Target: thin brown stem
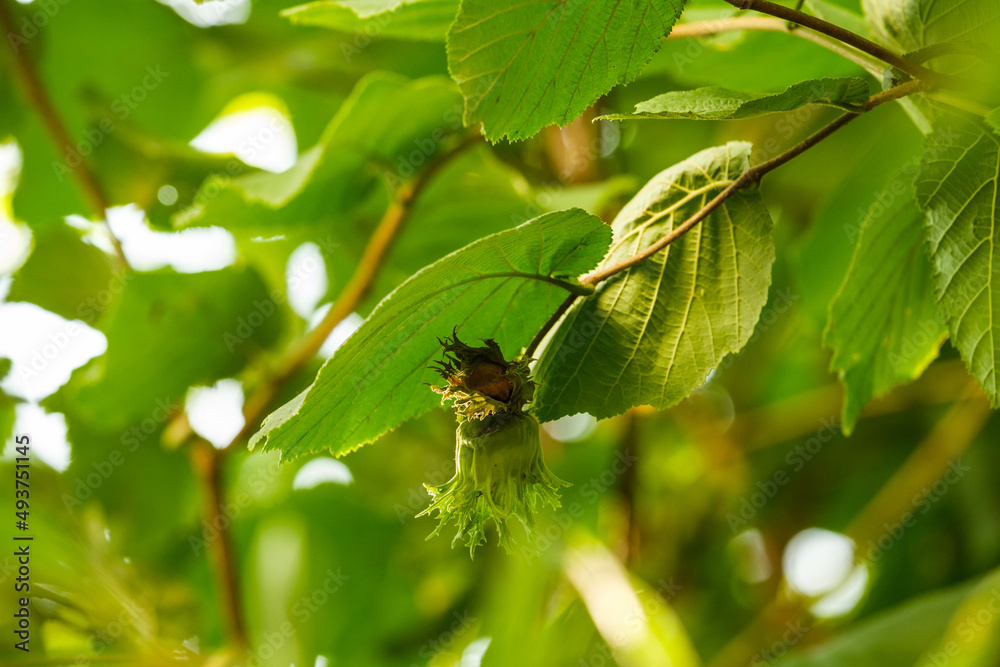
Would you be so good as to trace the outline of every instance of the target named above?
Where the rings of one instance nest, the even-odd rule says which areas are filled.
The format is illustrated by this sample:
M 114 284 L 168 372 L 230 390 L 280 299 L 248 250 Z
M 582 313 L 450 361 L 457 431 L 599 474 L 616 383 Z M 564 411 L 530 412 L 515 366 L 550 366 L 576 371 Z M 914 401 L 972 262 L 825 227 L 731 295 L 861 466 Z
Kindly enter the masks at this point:
M 6 39 L 10 46 L 12 67 L 27 99 L 40 118 L 56 148 L 57 153 L 74 150 L 72 140 L 50 97 L 25 45 L 14 39 Z M 120 267 L 128 268 L 128 263 L 119 240 L 113 233 L 107 220 L 108 200 L 95 174 L 82 155 L 80 163 L 70 170 L 93 214 L 105 224 Z M 17 35 L 17 27 L 8 0 L 0 0 L 0 27 L 6 36 Z
M 707 217 L 741 189 L 758 183 L 763 176 L 813 147 L 849 123 L 860 115 L 886 102 L 906 96 L 925 88 L 926 84 L 919 81 L 911 81 L 875 95 L 870 98 L 864 111 L 845 113 L 797 144 L 771 159 L 753 166 L 745 171 L 689 218 L 651 245 L 630 257 L 587 275 L 579 281 L 586 285 L 595 285 L 651 257 L 682 236 Z
M 741 189 L 758 183 L 763 176 L 811 148 L 862 114 L 882 104 L 926 89 L 928 84 L 914 80 L 871 96 L 863 111 L 846 113 L 776 157 L 751 167 L 742 173 L 693 215 L 645 249 L 625 259 L 586 275 L 578 281 L 584 286 L 593 286 L 649 258 L 675 241 L 707 217 Z M 549 332 L 572 305 L 578 295 L 570 295 L 535 335 L 525 352 L 525 357 L 531 357 Z
M 220 602 L 226 619 L 230 644 L 238 651 L 246 647 L 246 633 L 242 620 L 236 562 L 228 531 L 229 522 L 221 513 L 225 503 L 225 491 L 222 474 L 226 454 L 255 430 L 258 421 L 276 394 L 298 370 L 314 357 L 337 324 L 355 309 L 370 289 L 392 245 L 412 211 L 412 204 L 435 175 L 458 154 L 477 143 L 481 136 L 478 129 L 465 137 L 459 145 L 443 154 L 413 180 L 398 187 L 393 199 L 371 237 L 355 272 L 323 320 L 292 349 L 283 360 L 250 391 L 243 409 L 245 424 L 239 433 L 223 448 L 217 449 L 203 439 L 194 435 L 182 411 L 166 429 L 179 434 L 171 440 L 178 445 L 188 444 L 193 465 L 201 482 L 203 502 L 203 521 L 217 530 L 218 536 L 209 545 Z
M 675 25 L 666 39 L 670 40 L 708 37 L 728 32 L 749 31 L 764 31 L 777 32 L 792 35 L 818 45 L 860 66 L 874 76 L 881 78 L 881 74 L 885 67 L 882 61 L 827 35 L 809 30 L 794 30 L 788 22 L 780 19 L 751 16 L 740 16 L 686 23 Z
M 534 353 L 543 340 L 546 334 L 554 327 L 579 296 L 572 294 L 565 299 L 532 339 L 525 351 L 524 358 L 531 358 Z
M 829 36 L 875 57 L 918 79 L 938 85 L 945 83 L 949 77 L 912 62 L 893 52 L 857 34 L 822 19 L 800 11 L 774 3 L 769 0 L 723 0 L 729 4 L 743 10 L 752 10 L 779 18 Z
M 225 505 L 222 474 L 222 458 L 219 452 L 209 443 L 199 438 L 189 449 L 191 461 L 200 483 L 203 521 L 206 528 L 211 527 L 217 532 L 213 539 L 206 539 L 209 556 L 213 567 L 215 583 L 230 647 L 241 652 L 247 645 L 247 637 L 242 615 L 235 554 L 228 529 L 229 519 L 222 515 L 222 509 Z

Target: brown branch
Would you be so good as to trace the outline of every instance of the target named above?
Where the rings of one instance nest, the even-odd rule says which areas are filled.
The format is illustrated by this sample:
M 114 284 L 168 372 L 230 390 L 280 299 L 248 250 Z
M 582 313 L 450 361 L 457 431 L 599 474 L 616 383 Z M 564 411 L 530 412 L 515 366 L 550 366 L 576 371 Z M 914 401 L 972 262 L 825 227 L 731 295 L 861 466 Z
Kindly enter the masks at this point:
M 220 602 L 227 622 L 229 641 L 234 648 L 241 651 L 246 645 L 246 632 L 242 621 L 236 563 L 228 531 L 229 521 L 222 517 L 221 508 L 225 505 L 222 472 L 225 455 L 256 429 L 257 422 L 274 397 L 293 375 L 314 357 L 337 324 L 353 311 L 369 291 L 391 247 L 412 211 L 412 204 L 435 175 L 456 156 L 479 141 L 481 134 L 477 128 L 456 147 L 444 153 L 413 180 L 398 187 L 392 201 L 372 235 L 353 275 L 324 318 L 248 395 L 243 411 L 245 422 L 243 428 L 225 447 L 218 449 L 193 433 L 183 411 L 167 426 L 170 441 L 177 446 L 187 443 L 193 465 L 201 482 L 203 502 L 202 512 L 205 523 L 216 528 L 219 534 L 209 545 Z
M 554 327 L 579 296 L 571 293 L 560 305 L 553 314 L 539 330 L 529 344 L 524 353 L 524 358 L 531 358 L 534 353 L 543 340 L 546 334 Z
M 203 526 L 214 528 L 217 532 L 213 539 L 206 538 L 208 552 L 214 572 L 215 581 L 229 644 L 235 651 L 242 652 L 247 646 L 247 636 L 241 611 L 240 592 L 235 555 L 228 530 L 230 520 L 222 515 L 222 509 L 225 505 L 222 474 L 222 458 L 211 444 L 199 438 L 189 449 L 189 454 L 200 485 L 202 504 Z
M 797 30 L 792 28 L 788 22 L 780 19 L 751 16 L 742 16 L 685 23 L 674 26 L 666 39 L 670 40 L 708 37 L 728 32 L 749 31 L 763 31 L 778 32 L 798 37 L 818 45 L 859 65 L 874 76 L 880 78 L 884 67 L 882 61 L 862 51 L 824 34 L 808 30 Z
M 26 97 L 41 119 L 58 153 L 73 149 L 73 143 L 68 131 L 52 102 L 25 45 L 18 46 L 18 41 L 7 38 L 6 40 L 11 47 L 13 68 Z M 111 229 L 106 212 L 109 207 L 109 202 L 95 174 L 89 166 L 83 156 L 80 156 L 80 165 L 70 169 L 85 199 L 96 217 L 105 223 L 119 265 L 125 269 L 129 267 L 120 242 Z M 17 26 L 9 5 L 9 0 L 0 0 L 0 27 L 8 37 L 17 34 Z
M 758 183 L 763 176 L 806 151 L 849 123 L 863 113 L 889 101 L 900 98 L 926 88 L 926 84 L 915 80 L 876 94 L 870 98 L 864 111 L 845 113 L 791 148 L 771 159 L 751 167 L 742 173 L 716 196 L 689 218 L 648 247 L 632 256 L 605 268 L 592 272 L 579 281 L 586 285 L 594 285 L 607 279 L 654 255 L 682 236 L 707 217 L 741 189 Z
M 916 78 L 933 84 L 942 85 L 951 78 L 910 61 L 887 49 L 857 34 L 815 16 L 765 0 L 723 0 L 729 4 L 743 10 L 752 10 L 780 18 L 829 36 L 871 55 Z

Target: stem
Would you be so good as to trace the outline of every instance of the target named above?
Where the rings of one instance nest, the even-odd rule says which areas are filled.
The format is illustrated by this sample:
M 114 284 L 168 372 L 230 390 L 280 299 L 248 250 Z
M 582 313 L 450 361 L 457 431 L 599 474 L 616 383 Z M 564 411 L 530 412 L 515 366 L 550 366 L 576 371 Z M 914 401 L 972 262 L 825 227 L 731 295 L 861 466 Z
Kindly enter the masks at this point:
M 228 531 L 230 522 L 220 515 L 226 499 L 222 471 L 226 453 L 255 429 L 259 419 L 277 393 L 300 368 L 313 358 L 334 328 L 354 310 L 370 289 L 388 252 L 411 212 L 413 203 L 434 176 L 456 156 L 479 141 L 481 134 L 477 130 L 465 137 L 459 145 L 441 156 L 411 182 L 400 186 L 372 236 L 353 275 L 329 311 L 317 327 L 308 333 L 283 361 L 249 393 L 243 409 L 245 424 L 239 433 L 223 449 L 217 449 L 201 438 L 195 437 L 182 411 L 167 427 L 167 431 L 180 434 L 171 440 L 178 446 L 188 443 L 193 466 L 201 481 L 203 502 L 202 512 L 204 522 L 217 528 L 219 535 L 209 544 L 220 599 L 227 625 L 230 642 L 238 651 L 246 647 L 246 634 L 241 617 L 236 562 Z
M 199 439 L 188 450 L 201 487 L 203 524 L 213 527 L 218 531 L 215 539 L 208 540 L 207 545 L 214 571 L 214 578 L 230 645 L 237 651 L 242 651 L 247 645 L 247 637 L 242 617 L 235 555 L 228 530 L 229 520 L 222 515 L 221 509 L 225 504 L 223 487 L 221 454 L 211 444 Z
M 753 10 L 783 19 L 829 36 L 869 54 L 917 79 L 922 79 L 929 83 L 941 84 L 950 78 L 906 59 L 883 47 L 857 34 L 819 18 L 766 0 L 723 0 L 729 4 L 743 10 Z
M 827 35 L 809 30 L 793 30 L 786 21 L 780 19 L 749 16 L 740 16 L 721 19 L 692 22 L 675 26 L 666 39 L 677 39 L 707 37 L 726 32 L 744 31 L 749 30 L 778 32 L 795 36 L 809 41 L 833 52 L 860 66 L 877 78 L 881 79 L 884 68 L 882 61 Z
M 524 358 L 530 359 L 546 335 L 558 322 L 576 300 L 577 295 L 571 293 L 560 305 L 552 315 L 535 335 L 524 352 Z
M 16 41 L 7 39 L 11 47 L 13 68 L 28 100 L 40 117 L 58 153 L 65 151 L 72 150 L 73 142 L 66 127 L 55 108 L 49 96 L 34 64 L 30 58 L 25 46 L 18 47 Z M 81 164 L 70 170 L 87 202 L 95 216 L 105 223 L 120 268 L 130 268 L 119 240 L 112 231 L 107 219 L 108 200 L 101 187 L 96 176 L 83 157 L 79 155 Z M 17 35 L 17 27 L 8 0 L 0 0 L 0 27 L 5 35 Z
M 741 189 L 759 182 L 763 176 L 806 151 L 849 123 L 860 115 L 884 103 L 913 93 L 926 88 L 926 84 L 920 81 L 914 80 L 874 95 L 869 99 L 864 111 L 845 113 L 794 146 L 775 157 L 747 169 L 728 186 L 689 218 L 648 247 L 632 256 L 600 270 L 595 271 L 581 278 L 580 283 L 588 285 L 595 285 L 628 268 L 652 256 L 673 242 L 707 217 Z

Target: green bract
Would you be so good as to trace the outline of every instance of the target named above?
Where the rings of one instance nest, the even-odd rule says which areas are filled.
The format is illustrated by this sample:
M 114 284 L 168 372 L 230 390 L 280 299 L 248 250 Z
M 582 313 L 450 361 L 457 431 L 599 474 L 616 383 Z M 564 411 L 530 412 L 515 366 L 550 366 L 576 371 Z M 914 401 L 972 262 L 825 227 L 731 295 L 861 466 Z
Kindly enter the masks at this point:
M 510 553 L 511 541 L 509 521 L 517 518 L 528 531 L 532 528 L 534 515 L 542 505 L 560 507 L 558 489 L 569 485 L 551 473 L 544 463 L 539 436 L 539 421 L 522 410 L 534 394 L 534 384 L 529 375 L 527 359 L 505 360 L 499 347 L 493 340 L 484 340 L 485 347 L 471 348 L 455 336 L 442 341 L 446 358 L 435 367 L 448 383 L 447 388 L 431 387 L 446 401 L 452 401 L 459 420 L 456 436 L 456 474 L 447 482 L 439 486 L 425 485 L 433 499 L 431 505 L 417 516 L 438 511 L 439 524 L 431 535 L 436 535 L 454 519 L 458 529 L 454 541 L 463 540 L 473 555 L 476 547 L 485 543 L 485 525 L 491 518 L 496 524 L 499 543 Z

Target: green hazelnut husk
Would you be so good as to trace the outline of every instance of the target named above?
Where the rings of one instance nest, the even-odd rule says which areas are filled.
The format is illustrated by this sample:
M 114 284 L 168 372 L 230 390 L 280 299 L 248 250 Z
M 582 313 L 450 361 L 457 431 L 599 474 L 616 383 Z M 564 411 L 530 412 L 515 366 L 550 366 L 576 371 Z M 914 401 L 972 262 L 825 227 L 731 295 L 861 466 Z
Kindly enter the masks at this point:
M 442 341 L 445 357 L 435 368 L 447 383 L 447 387 L 431 387 L 442 394 L 442 402 L 451 401 L 459 422 L 456 435 L 456 474 L 447 482 L 438 486 L 425 485 L 432 498 L 431 505 L 417 516 L 437 510 L 438 525 L 429 537 L 437 535 L 454 520 L 458 530 L 452 543 L 463 541 L 472 554 L 486 542 L 486 525 L 490 520 L 495 524 L 499 542 L 509 553 L 512 549 L 511 522 L 517 520 L 530 534 L 536 513 L 546 504 L 554 509 L 560 507 L 559 488 L 570 485 L 552 474 L 543 461 L 537 418 L 525 411 L 533 395 L 535 386 L 528 369 L 529 359 L 505 360 L 499 347 L 493 340 L 485 340 L 482 347 L 467 346 L 455 336 Z

